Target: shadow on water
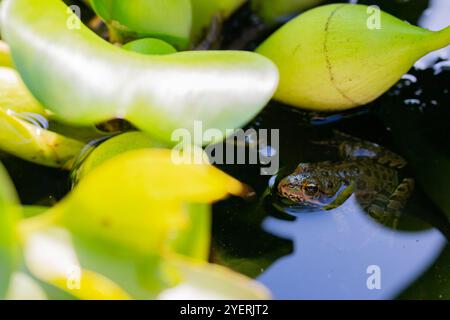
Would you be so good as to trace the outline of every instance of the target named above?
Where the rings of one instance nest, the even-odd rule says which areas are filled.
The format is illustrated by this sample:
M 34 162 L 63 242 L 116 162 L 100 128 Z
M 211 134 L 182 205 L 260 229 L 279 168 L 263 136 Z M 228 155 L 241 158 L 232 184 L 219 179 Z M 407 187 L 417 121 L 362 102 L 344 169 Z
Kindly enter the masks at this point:
M 397 231 L 381 226 L 365 214 L 358 204 L 353 195 L 344 205 L 332 211 L 299 215 L 295 222 L 287 222 L 279 219 L 269 218 L 264 221 L 263 228 L 281 237 L 294 239 L 295 254 L 282 258 L 258 278 L 270 287 L 276 298 L 287 299 L 374 299 L 394 297 L 421 273 L 425 271 L 436 258 L 445 245 L 446 241 L 442 234 L 434 229 L 411 232 Z M 369 290 L 377 284 L 370 281 L 372 272 L 379 272 L 380 278 L 380 289 Z M 370 268 L 380 268 L 377 271 Z
M 331 211 L 309 212 L 295 210 L 278 210 L 273 205 L 274 198 L 265 193 L 271 178 L 259 176 L 259 168 L 248 166 L 224 166 L 220 168 L 256 188 L 260 200 L 250 203 L 235 198 L 214 206 L 213 244 L 215 261 L 257 278 L 271 289 L 275 298 L 296 299 L 331 299 L 450 298 L 447 292 L 450 281 L 450 250 L 446 240 L 450 238 L 450 204 L 448 194 L 450 187 L 448 141 L 450 134 L 449 93 L 450 71 L 445 61 L 436 64 L 436 59 L 448 57 L 448 48 L 422 60 L 418 66 L 428 70 L 422 71 L 414 70 L 374 104 L 353 111 L 334 115 L 310 114 L 272 102 L 251 124 L 250 128 L 280 129 L 280 143 L 278 151 L 281 159 L 281 176 L 288 174 L 301 162 L 336 160 L 336 154 L 310 142 L 329 138 L 335 129 L 384 146 L 405 157 L 410 164 L 403 174 L 416 178 L 417 186 L 400 219 L 398 229 L 394 230 L 379 224 L 365 213 L 353 195 L 341 206 Z M 434 30 L 447 26 L 450 8 L 441 8 L 442 2 L 433 1 L 358 1 L 365 4 L 376 4 L 386 11 L 412 23 L 417 23 Z

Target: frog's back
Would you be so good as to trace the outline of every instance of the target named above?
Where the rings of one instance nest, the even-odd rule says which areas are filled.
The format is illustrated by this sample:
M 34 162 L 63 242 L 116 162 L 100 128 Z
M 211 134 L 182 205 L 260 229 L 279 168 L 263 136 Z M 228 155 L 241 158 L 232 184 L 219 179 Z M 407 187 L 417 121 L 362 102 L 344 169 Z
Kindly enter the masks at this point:
M 368 159 L 363 160 L 343 161 L 336 165 L 336 167 L 339 172 L 340 176 L 349 181 L 354 183 L 356 192 L 373 193 L 389 193 L 394 191 L 399 182 L 397 170 Z

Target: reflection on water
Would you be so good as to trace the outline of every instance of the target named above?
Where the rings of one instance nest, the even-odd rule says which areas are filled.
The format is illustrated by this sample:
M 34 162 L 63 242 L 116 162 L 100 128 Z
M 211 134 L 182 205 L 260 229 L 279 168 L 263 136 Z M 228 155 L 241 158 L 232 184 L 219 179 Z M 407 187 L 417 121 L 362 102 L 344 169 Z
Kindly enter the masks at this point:
M 448 26 L 450 14 L 450 0 L 430 0 L 429 7 L 423 14 L 419 21 L 419 25 L 424 28 L 431 30 L 436 31 L 440 30 Z M 445 59 L 450 59 L 450 46 L 442 49 L 435 52 L 431 53 L 416 63 L 416 67 L 423 69 L 430 67 L 438 58 Z
M 412 232 L 397 231 L 383 227 L 367 216 L 358 204 L 353 195 L 343 206 L 331 211 L 299 215 L 293 223 L 270 217 L 266 218 L 263 225 L 266 231 L 283 238 L 292 239 L 294 243 L 294 253 L 277 261 L 263 274 L 258 279 L 269 287 L 277 299 L 383 299 L 394 298 L 432 264 L 441 252 L 446 243 L 444 236 L 436 229 Z M 367 281 L 370 275 L 366 273 L 369 266 L 380 266 L 381 274 L 381 290 L 368 290 Z

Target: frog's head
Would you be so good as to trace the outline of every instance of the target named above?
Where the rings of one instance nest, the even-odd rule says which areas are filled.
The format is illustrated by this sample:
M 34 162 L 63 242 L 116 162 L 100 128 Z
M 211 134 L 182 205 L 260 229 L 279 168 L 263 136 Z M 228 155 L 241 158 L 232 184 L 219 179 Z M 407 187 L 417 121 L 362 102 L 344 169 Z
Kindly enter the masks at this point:
M 328 172 L 304 171 L 297 171 L 292 174 L 282 179 L 278 186 L 279 195 L 296 203 L 309 206 L 320 207 L 326 206 L 332 203 L 336 198 L 344 186 L 344 182 L 337 175 L 329 174 Z

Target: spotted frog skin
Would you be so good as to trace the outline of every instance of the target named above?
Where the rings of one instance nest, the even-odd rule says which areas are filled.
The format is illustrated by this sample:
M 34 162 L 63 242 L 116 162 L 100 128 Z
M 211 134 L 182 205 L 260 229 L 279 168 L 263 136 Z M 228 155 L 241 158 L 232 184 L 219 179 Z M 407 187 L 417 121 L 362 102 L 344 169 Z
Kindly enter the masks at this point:
M 414 189 L 414 179 L 405 179 L 399 182 L 398 170 L 406 165 L 406 161 L 398 155 L 376 144 L 355 138 L 342 133 L 336 133 L 336 140 L 317 142 L 321 144 L 336 147 L 342 160 L 335 162 L 300 163 L 294 172 L 280 181 L 278 188 L 279 195 L 301 205 L 327 210 L 338 207 L 354 193 L 362 207 L 371 215 L 380 220 L 397 219 L 402 209 Z

